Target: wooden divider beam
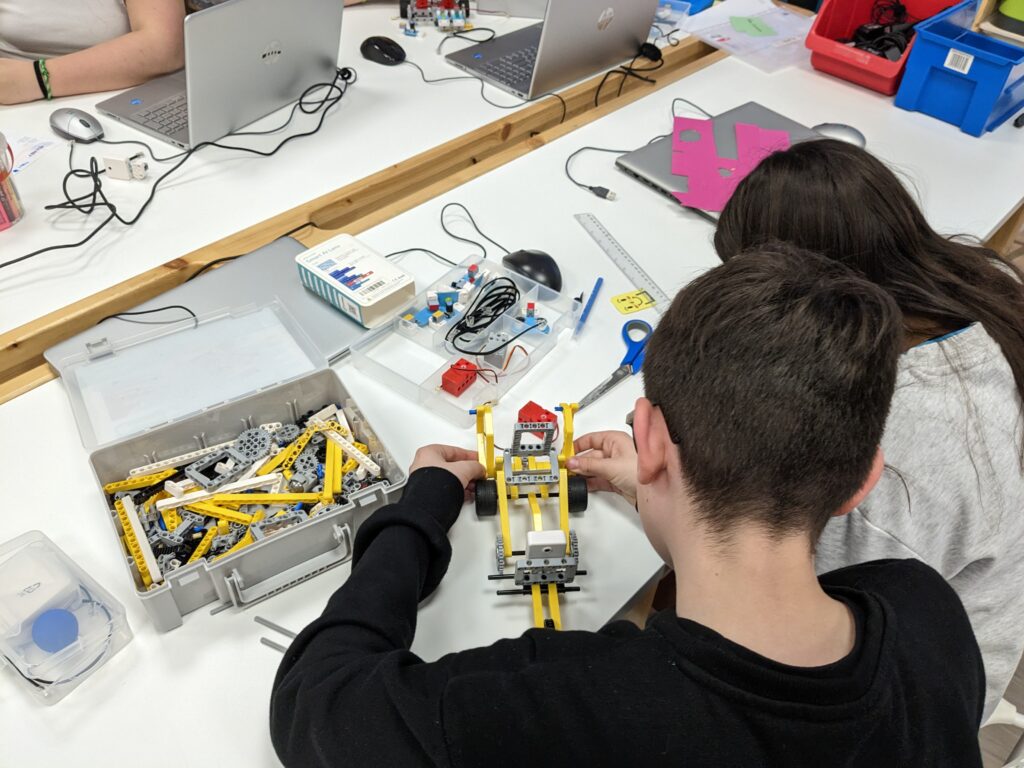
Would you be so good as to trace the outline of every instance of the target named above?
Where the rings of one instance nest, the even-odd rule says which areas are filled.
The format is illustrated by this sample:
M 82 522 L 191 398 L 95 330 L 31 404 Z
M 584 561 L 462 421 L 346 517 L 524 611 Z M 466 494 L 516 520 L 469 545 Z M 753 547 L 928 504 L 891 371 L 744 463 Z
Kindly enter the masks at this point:
M 422 201 L 421 191 L 462 172 L 485 163 L 488 169 L 522 154 L 508 151 L 523 146 L 527 151 L 538 146 L 531 138 L 560 125 L 563 104 L 551 96 L 537 101 L 501 119 L 346 186 L 143 273 L 0 335 L 0 403 L 53 377 L 42 356 L 47 348 L 95 325 L 102 317 L 132 308 L 180 284 L 201 267 L 217 259 L 247 253 L 304 224 L 335 230 L 364 218 L 376 220 L 375 211 L 395 210 L 407 196 Z M 621 97 L 615 97 L 619 86 L 618 77 L 610 77 L 600 95 L 601 106 L 595 109 L 594 102 L 603 74 L 560 93 L 566 102 L 565 125 L 580 125 L 578 117 L 605 114 L 613 107 L 624 105 L 693 71 L 690 65 L 710 56 L 712 62 L 723 56 L 696 38 L 689 38 L 663 51 L 665 65 L 656 72 L 657 83 L 652 85 L 627 77 Z

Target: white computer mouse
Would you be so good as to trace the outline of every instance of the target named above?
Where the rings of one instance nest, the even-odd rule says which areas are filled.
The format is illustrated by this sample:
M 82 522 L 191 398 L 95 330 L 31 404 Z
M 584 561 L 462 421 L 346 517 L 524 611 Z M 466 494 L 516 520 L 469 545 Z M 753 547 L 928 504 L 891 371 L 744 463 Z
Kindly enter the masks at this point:
M 68 139 L 83 143 L 90 143 L 104 137 L 104 131 L 98 120 L 90 114 L 79 109 L 71 108 L 61 108 L 54 111 L 50 117 L 50 124 L 55 133 L 62 138 Z
M 862 148 L 866 146 L 866 137 L 857 129 L 847 124 L 837 123 L 823 123 L 812 127 L 811 129 L 825 137 L 846 142 Z

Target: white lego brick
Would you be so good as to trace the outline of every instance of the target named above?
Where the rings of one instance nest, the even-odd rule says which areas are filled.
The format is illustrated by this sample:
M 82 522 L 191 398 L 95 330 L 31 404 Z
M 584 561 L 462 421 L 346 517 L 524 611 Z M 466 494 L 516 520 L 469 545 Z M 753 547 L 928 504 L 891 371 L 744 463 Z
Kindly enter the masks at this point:
M 537 531 L 528 531 L 526 535 L 526 558 L 530 560 L 540 560 L 563 556 L 566 551 L 567 541 L 565 533 L 560 529 Z

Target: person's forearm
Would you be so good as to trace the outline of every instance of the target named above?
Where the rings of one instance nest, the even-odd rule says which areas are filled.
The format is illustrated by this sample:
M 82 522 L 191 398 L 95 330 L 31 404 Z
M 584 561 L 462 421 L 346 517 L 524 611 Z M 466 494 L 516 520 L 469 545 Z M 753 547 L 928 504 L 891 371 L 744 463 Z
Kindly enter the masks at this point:
M 355 742 L 340 736 L 361 717 L 354 712 L 375 718 L 374 727 L 386 728 L 391 717 L 397 730 L 409 729 L 422 713 L 403 709 L 401 667 L 393 652 L 407 650 L 414 639 L 418 601 L 433 589 L 450 556 L 445 520 L 438 520 L 429 508 L 457 513 L 462 501 L 462 487 L 454 477 L 437 469 L 411 477 L 410 490 L 399 504 L 379 511 L 365 523 L 357 539 L 357 561 L 348 580 L 334 593 L 321 617 L 301 632 L 289 648 L 275 679 L 271 704 L 271 736 L 278 754 L 289 765 L 311 765 L 326 754 L 338 759 L 358 757 Z M 405 747 L 396 742 L 392 747 L 399 751 Z M 431 498 L 422 498 L 425 493 L 436 494 Z
M 153 77 L 180 69 L 183 65 L 183 48 L 179 39 L 163 40 L 159 35 L 140 29 L 84 50 L 46 60 L 52 96 L 56 97 L 126 88 L 145 82 Z M 36 78 L 32 62 L 0 60 L 0 103 L 13 104 L 42 99 L 43 95 Z
M 143 30 L 138 30 L 75 53 L 48 60 L 47 64 L 50 74 L 51 89 L 54 96 L 61 96 L 131 87 L 158 76 L 184 67 L 183 42 L 178 39 L 167 39 Z

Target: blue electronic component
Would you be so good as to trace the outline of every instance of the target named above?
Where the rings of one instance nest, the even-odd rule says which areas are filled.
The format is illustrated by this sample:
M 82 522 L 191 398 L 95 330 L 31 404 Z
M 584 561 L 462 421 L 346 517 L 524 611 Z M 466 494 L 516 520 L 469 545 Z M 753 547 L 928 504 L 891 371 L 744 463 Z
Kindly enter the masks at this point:
M 78 637 L 78 621 L 74 614 L 64 609 L 50 609 L 40 614 L 32 624 L 32 640 L 42 650 L 49 653 L 55 653 L 71 645 Z
M 433 313 L 430 309 L 426 307 L 416 312 L 413 319 L 419 327 L 424 327 L 429 324 L 430 318 Z
M 447 312 L 451 312 L 455 305 L 459 300 L 459 295 L 458 291 L 438 291 L 437 296 L 439 306 Z

